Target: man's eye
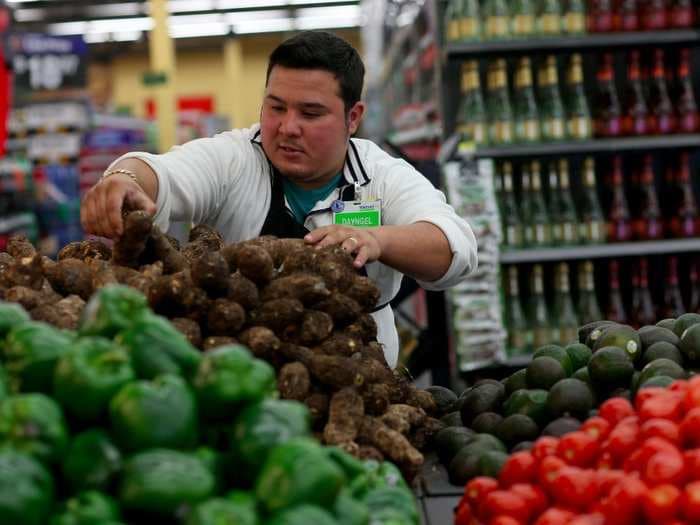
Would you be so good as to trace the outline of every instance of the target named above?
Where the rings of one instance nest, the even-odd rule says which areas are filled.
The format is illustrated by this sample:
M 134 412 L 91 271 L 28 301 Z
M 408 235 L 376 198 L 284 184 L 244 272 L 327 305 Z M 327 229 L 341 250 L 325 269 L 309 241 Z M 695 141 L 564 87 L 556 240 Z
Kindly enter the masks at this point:
M 273 106 L 270 108 L 274 111 L 283 111 L 284 109 L 284 107 L 280 106 Z
M 307 118 L 315 118 L 320 116 L 320 114 L 319 113 L 309 112 L 303 112 L 302 115 Z

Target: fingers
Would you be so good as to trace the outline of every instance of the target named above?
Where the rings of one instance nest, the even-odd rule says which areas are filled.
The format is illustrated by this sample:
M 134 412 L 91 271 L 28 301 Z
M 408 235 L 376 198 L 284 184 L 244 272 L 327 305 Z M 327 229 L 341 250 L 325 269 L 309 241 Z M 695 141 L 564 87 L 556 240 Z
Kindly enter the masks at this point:
M 360 242 L 357 237 L 353 236 L 349 236 L 342 242 L 341 247 L 347 252 L 352 254 L 356 252 L 360 246 Z
M 309 244 L 315 244 L 325 237 L 331 230 L 332 227 L 327 226 L 316 229 L 309 233 L 304 237 L 305 242 Z
M 353 264 L 355 268 L 360 268 L 364 266 L 368 262 L 370 253 L 369 247 L 365 245 L 360 247 L 354 260 Z
M 126 194 L 125 201 L 129 208 L 133 210 L 142 210 L 150 215 L 154 215 L 156 212 L 156 205 L 141 189 L 130 189 Z
M 123 226 L 122 209 L 126 199 L 133 209 L 142 209 L 151 214 L 155 213 L 155 204 L 138 188 L 134 188 L 133 182 L 114 180 L 105 180 L 95 186 L 86 194 L 81 207 L 81 223 L 85 232 L 108 238 L 118 238 L 123 232 Z

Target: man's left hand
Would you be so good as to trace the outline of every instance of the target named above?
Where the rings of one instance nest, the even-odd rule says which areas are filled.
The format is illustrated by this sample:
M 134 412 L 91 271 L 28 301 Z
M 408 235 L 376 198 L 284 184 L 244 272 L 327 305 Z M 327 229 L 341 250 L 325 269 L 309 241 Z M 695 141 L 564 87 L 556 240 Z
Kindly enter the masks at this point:
M 336 225 L 332 225 L 319 228 L 311 232 L 304 237 L 305 242 L 318 248 L 333 245 L 340 244 L 344 250 L 351 254 L 355 255 L 354 264 L 355 268 L 360 268 L 367 263 L 378 260 L 382 254 L 382 247 L 377 236 L 375 235 L 377 228 L 354 228 Z

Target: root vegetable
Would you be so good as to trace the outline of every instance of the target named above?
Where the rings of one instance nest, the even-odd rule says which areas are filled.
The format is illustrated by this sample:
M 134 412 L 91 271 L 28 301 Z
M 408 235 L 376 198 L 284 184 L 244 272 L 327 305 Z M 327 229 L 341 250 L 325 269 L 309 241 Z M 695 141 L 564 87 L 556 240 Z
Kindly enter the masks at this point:
M 226 261 L 219 251 L 205 253 L 202 257 L 193 261 L 191 269 L 191 273 L 194 284 L 205 290 L 211 297 L 220 297 L 227 294 L 229 286 L 229 269 Z
M 143 211 L 135 211 L 126 215 L 124 222 L 124 231 L 122 235 L 114 244 L 112 251 L 112 260 L 115 264 L 135 268 L 139 266 L 139 259 L 146 248 L 146 243 L 152 228 L 152 217 Z
M 285 365 L 280 370 L 277 381 L 279 393 L 282 399 L 289 399 L 303 402 L 309 396 L 311 385 L 308 369 L 301 362 L 293 362 Z
M 193 346 L 198 347 L 202 346 L 202 336 L 199 323 L 191 319 L 185 318 L 175 318 L 171 320 L 171 322 L 175 328 L 183 334 Z
M 429 392 L 415 388 L 414 386 L 410 385 L 406 397 L 406 403 L 414 407 L 420 408 L 428 414 L 435 414 L 437 411 L 437 406 L 432 396 Z
M 81 314 L 86 303 L 82 298 L 76 295 L 70 295 L 53 304 L 42 304 L 33 309 L 30 313 L 33 319 L 39 321 L 43 321 L 62 329 L 73 330 L 77 330 Z
M 328 297 L 330 294 L 322 278 L 314 275 L 300 273 L 275 279 L 262 291 L 261 298 L 264 301 L 283 298 L 299 299 L 306 307 L 317 303 Z
M 360 351 L 362 345 L 359 339 L 343 333 L 334 335 L 323 342 L 318 349 L 321 353 L 328 355 L 337 355 L 349 357 Z
M 41 305 L 48 304 L 53 304 L 61 300 L 61 296 L 44 290 L 36 290 L 22 286 L 14 286 L 5 290 L 4 296 L 4 300 L 8 302 L 14 302 L 23 306 L 26 310 L 30 311 Z
M 232 337 L 222 336 L 210 336 L 205 339 L 202 344 L 202 349 L 205 351 L 209 350 L 223 346 L 237 343 L 236 339 Z
M 376 322 L 370 314 L 362 314 L 351 324 L 346 327 L 344 331 L 347 334 L 356 336 L 366 343 L 376 342 L 377 332 L 377 327 Z
M 172 274 L 180 272 L 186 269 L 188 265 L 188 261 L 179 250 L 175 240 L 164 234 L 158 227 L 154 225 L 151 231 L 147 246 L 150 255 L 149 259 L 161 261 L 163 265 L 163 272 L 166 274 Z
M 232 300 L 240 304 L 247 310 L 251 310 L 257 307 L 260 301 L 257 286 L 250 280 L 237 272 L 230 276 L 228 283 L 227 298 Z
M 335 445 L 354 441 L 357 436 L 364 414 L 364 407 L 363 400 L 355 388 L 344 388 L 335 393 L 331 399 L 329 409 L 329 418 L 324 430 L 324 442 L 328 444 Z
M 360 305 L 353 299 L 343 294 L 338 293 L 334 293 L 327 298 L 314 305 L 313 308 L 327 313 L 331 316 L 336 327 L 344 327 L 355 321 L 362 312 Z
M 236 259 L 236 265 L 239 272 L 252 281 L 259 285 L 267 284 L 273 277 L 274 267 L 272 258 L 268 252 L 263 248 L 259 246 L 249 244 L 241 247 L 237 252 Z
M 244 324 L 246 319 L 244 309 L 237 303 L 224 299 L 215 299 L 207 315 L 207 327 L 209 334 L 223 336 L 232 336 L 238 333 L 238 332 Z
M 54 264 L 46 266 L 44 274 L 54 290 L 61 295 L 65 296 L 74 294 L 79 296 L 85 300 L 89 299 L 93 291 L 93 276 L 89 266 L 81 260 L 77 259 L 64 259 Z
M 357 275 L 352 284 L 345 292 L 346 295 L 356 301 L 364 312 L 371 312 L 377 305 L 381 296 L 379 289 L 369 278 Z
M 423 463 L 424 459 L 423 455 L 411 445 L 407 438 L 400 433 L 390 428 L 378 419 L 370 416 L 365 416 L 362 420 L 359 435 L 362 439 L 373 445 L 394 462 L 400 465 L 405 465 L 411 468 L 417 468 Z
M 71 258 L 86 261 L 89 259 L 110 260 L 112 256 L 112 250 L 105 244 L 97 240 L 87 240 L 83 241 L 78 241 L 70 243 L 60 250 L 57 255 L 57 261 Z
M 301 321 L 304 313 L 304 308 L 302 303 L 295 299 L 277 299 L 262 303 L 258 309 L 253 312 L 252 317 L 252 323 L 256 325 L 266 326 L 275 332 L 278 336 L 282 334 L 289 325 L 293 325 Z
M 383 383 L 376 383 L 372 384 L 366 385 L 360 390 L 365 406 L 365 412 L 369 415 L 379 416 L 385 413 L 390 404 L 390 389 L 388 385 Z
M 362 460 L 373 460 L 379 462 L 383 462 L 385 459 L 384 455 L 376 448 L 372 446 L 360 445 L 356 457 Z
M 316 427 L 321 422 L 325 422 L 329 408 L 329 397 L 326 393 L 316 392 L 307 397 L 304 402 L 309 409 L 313 425 Z
M 304 314 L 301 326 L 300 335 L 300 342 L 306 346 L 313 346 L 327 339 L 331 334 L 333 330 L 333 322 L 331 317 L 327 314 L 323 312 L 307 310 Z
M 268 328 L 260 326 L 256 326 L 250 328 L 238 335 L 242 343 L 247 346 L 256 357 L 269 360 L 277 353 L 280 348 L 281 342 L 272 330 Z
M 219 232 L 210 226 L 205 224 L 201 224 L 194 227 L 190 232 L 188 238 L 189 242 L 199 242 L 205 244 L 209 251 L 218 251 L 222 249 L 224 245 L 223 238 Z
M 43 259 L 38 253 L 32 256 L 16 259 L 9 265 L 3 274 L 3 280 L 5 280 L 7 286 L 24 286 L 36 290 L 40 290 L 44 282 L 44 264 Z
M 7 253 L 13 257 L 20 258 L 32 257 L 36 255 L 37 251 L 30 241 L 23 235 L 17 234 L 11 236 L 8 240 L 6 248 Z

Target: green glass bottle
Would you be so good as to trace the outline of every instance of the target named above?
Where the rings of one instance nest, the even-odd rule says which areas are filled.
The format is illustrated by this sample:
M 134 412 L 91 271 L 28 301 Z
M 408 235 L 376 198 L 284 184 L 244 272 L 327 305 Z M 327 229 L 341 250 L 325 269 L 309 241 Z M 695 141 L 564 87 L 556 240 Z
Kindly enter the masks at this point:
M 529 352 L 529 345 L 531 337 L 529 325 L 521 304 L 521 297 L 519 292 L 518 271 L 516 265 L 510 265 L 506 272 L 506 279 L 504 309 L 504 317 L 505 327 L 507 331 L 507 347 L 506 351 L 509 357 L 525 354 Z
M 584 0 L 567 0 L 563 18 L 563 29 L 565 33 L 575 35 L 586 34 L 586 5 Z
M 462 64 L 462 68 L 461 89 L 462 93 L 460 107 L 458 111 L 457 126 L 457 130 L 461 135 L 463 141 L 472 142 L 477 145 L 481 145 L 487 143 L 488 128 L 486 110 L 480 83 L 478 63 L 475 59 Z
M 524 238 L 523 223 L 520 212 L 516 204 L 513 186 L 512 164 L 508 161 L 503 163 L 502 170 L 501 215 L 501 220 L 503 237 L 502 242 L 503 246 L 510 249 L 517 249 L 524 247 Z
M 512 5 L 511 17 L 512 23 L 512 34 L 514 38 L 529 38 L 536 34 L 537 28 L 536 5 L 534 0 L 513 0 Z
M 571 56 L 566 80 L 567 90 L 567 131 L 570 138 L 580 140 L 590 139 L 592 136 L 592 120 L 589 106 L 583 82 L 583 72 L 581 55 L 577 53 Z
M 538 33 L 544 36 L 555 36 L 561 34 L 562 30 L 562 15 L 561 4 L 559 0 L 542 0 L 540 13 L 537 22 Z
M 564 346 L 577 341 L 579 323 L 571 294 L 569 265 L 565 262 L 562 262 L 557 265 L 555 273 L 553 314 L 553 323 L 558 329 L 558 343 Z
M 606 238 L 606 221 L 598 198 L 595 169 L 595 163 L 593 157 L 587 157 L 584 162 L 582 181 L 582 190 L 580 199 L 579 218 L 579 238 L 581 242 L 589 244 L 595 244 L 604 243 Z
M 553 342 L 556 338 L 552 328 L 550 316 L 545 297 L 543 277 L 543 268 L 541 264 L 535 264 L 531 270 L 530 291 L 528 302 L 529 325 L 532 331 L 532 347 L 537 348 L 546 344 Z
M 549 180 L 550 202 L 549 211 L 552 222 L 552 243 L 556 245 L 570 245 L 578 243 L 578 222 L 574 205 L 570 190 L 569 175 L 569 165 L 567 159 L 560 159 L 558 172 L 554 163 L 550 164 Z
M 578 306 L 578 310 L 579 322 L 583 325 L 603 318 L 599 305 L 595 289 L 595 280 L 593 263 L 589 260 L 584 262 L 579 265 L 578 274 L 579 295 Z
M 541 133 L 538 108 L 533 87 L 532 73 L 530 60 L 528 57 L 524 57 L 519 60 L 516 74 L 514 100 L 515 126 L 515 139 L 519 142 L 538 142 L 541 138 Z
M 460 26 L 462 14 L 462 0 L 450 0 L 447 5 L 444 16 L 444 24 L 445 38 L 448 43 L 457 43 L 461 38 L 461 33 Z
M 513 142 L 514 136 L 513 114 L 510 101 L 506 69 L 506 64 L 504 59 L 499 59 L 494 63 L 490 64 L 488 87 L 488 107 L 489 139 L 492 144 L 508 144 Z
M 460 38 L 465 41 L 473 41 L 481 39 L 483 30 L 481 21 L 479 0 L 461 0 L 461 13 L 459 27 Z
M 527 247 L 541 247 L 550 245 L 552 236 L 550 218 L 546 207 L 542 189 L 540 166 L 539 161 L 533 161 L 531 165 L 531 173 L 528 175 L 524 168 L 522 173 L 523 193 L 522 200 L 525 240 Z
M 500 40 L 510 38 L 510 14 L 507 0 L 485 0 L 483 17 L 485 22 L 484 24 L 485 28 L 484 35 L 487 40 Z
M 565 113 L 560 92 L 556 60 L 555 56 L 548 56 L 544 65 L 540 70 L 539 78 L 540 96 L 540 109 L 542 128 L 542 138 L 546 141 L 556 141 L 566 139 Z

